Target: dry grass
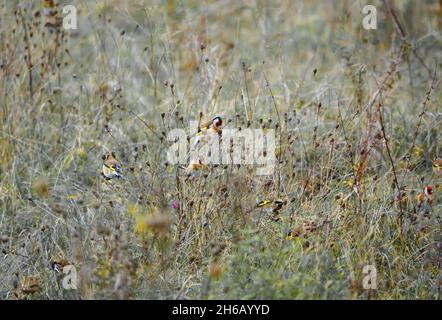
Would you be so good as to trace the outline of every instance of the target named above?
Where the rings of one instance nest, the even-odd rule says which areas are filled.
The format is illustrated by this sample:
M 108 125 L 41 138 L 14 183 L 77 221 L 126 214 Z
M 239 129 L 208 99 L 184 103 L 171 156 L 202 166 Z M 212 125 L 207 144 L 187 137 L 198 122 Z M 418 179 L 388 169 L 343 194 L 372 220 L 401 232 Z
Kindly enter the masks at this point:
M 440 136 L 442 120 L 440 72 L 442 53 L 441 31 L 442 7 L 438 1 L 369 1 L 378 7 L 378 30 L 367 31 L 361 28 L 363 1 L 217 1 L 167 1 L 78 1 L 61 1 L 56 17 L 46 16 L 41 1 L 10 1 L 2 3 L 0 14 L 0 296 L 10 299 L 232 298 L 317 299 L 440 299 L 442 178 L 433 174 L 430 161 L 441 154 Z M 277 164 L 273 176 L 257 176 L 253 166 L 211 166 L 198 178 L 191 181 L 175 166 L 167 163 L 166 152 L 171 144 L 165 137 L 174 128 L 188 128 L 189 121 L 200 119 L 200 112 L 204 120 L 220 114 L 227 128 L 275 128 Z M 114 151 L 123 166 L 124 179 L 105 181 L 100 174 L 103 154 Z M 63 290 L 61 276 L 51 269 L 52 262 L 74 265 L 81 281 L 77 290 Z M 77 5 L 79 31 L 66 31 L 56 25 L 63 4 Z M 375 265 L 378 272 L 378 290 L 363 290 L 363 266 Z M 416 195 L 427 185 L 435 187 L 433 205 L 417 208 Z M 253 207 L 262 199 L 280 199 L 285 202 L 279 210 Z M 297 237 L 287 241 L 287 232 L 295 230 Z

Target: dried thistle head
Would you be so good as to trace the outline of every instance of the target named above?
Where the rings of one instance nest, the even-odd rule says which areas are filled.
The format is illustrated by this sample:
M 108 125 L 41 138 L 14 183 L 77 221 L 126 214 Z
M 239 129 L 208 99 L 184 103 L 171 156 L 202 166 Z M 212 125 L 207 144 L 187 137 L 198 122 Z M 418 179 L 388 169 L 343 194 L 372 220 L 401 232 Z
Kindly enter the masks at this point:
M 47 178 L 45 177 L 41 177 L 37 179 L 34 185 L 34 189 L 38 196 L 41 197 L 47 197 L 49 194 L 49 182 Z
M 223 273 L 223 268 L 221 264 L 216 262 L 214 263 L 212 263 L 209 267 L 209 274 L 211 278 L 215 280 L 219 280 L 221 277 Z
M 170 220 L 167 214 L 158 210 L 153 210 L 152 213 L 147 216 L 146 220 L 148 228 L 154 233 L 163 235 L 167 233 L 170 224 Z

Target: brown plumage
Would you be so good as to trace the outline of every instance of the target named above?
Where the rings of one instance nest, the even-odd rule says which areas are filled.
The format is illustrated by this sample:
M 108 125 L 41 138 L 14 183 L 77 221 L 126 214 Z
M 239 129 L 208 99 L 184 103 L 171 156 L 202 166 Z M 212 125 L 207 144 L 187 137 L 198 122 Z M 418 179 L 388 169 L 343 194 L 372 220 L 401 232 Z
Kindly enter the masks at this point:
M 185 173 L 193 176 L 194 177 L 200 174 L 201 172 L 205 167 L 205 165 L 200 157 L 195 158 L 197 159 L 191 161 L 187 167 L 184 167 L 180 166 L 181 169 L 183 169 Z
M 442 158 L 436 158 L 433 162 L 432 167 L 433 165 L 433 172 L 438 176 L 442 176 Z

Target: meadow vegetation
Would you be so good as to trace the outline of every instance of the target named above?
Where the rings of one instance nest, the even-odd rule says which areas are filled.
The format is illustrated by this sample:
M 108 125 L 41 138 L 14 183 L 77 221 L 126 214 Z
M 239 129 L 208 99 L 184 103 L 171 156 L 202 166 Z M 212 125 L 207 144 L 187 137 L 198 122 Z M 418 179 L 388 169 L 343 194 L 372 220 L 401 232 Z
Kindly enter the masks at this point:
M 0 13 L 0 299 L 440 299 L 442 271 L 441 208 L 442 177 L 432 171 L 432 160 L 442 156 L 441 143 L 442 116 L 440 72 L 442 53 L 442 2 L 434 0 L 338 1 L 226 1 L 189 1 L 60 0 L 50 15 L 50 1 L 1 1 Z M 256 165 L 208 165 L 199 177 L 190 177 L 176 165 L 167 162 L 168 132 L 181 127 L 192 137 L 197 128 L 189 128 L 189 121 L 204 121 L 221 115 L 224 128 L 276 130 L 276 163 L 273 175 L 256 175 Z M 106 180 L 101 176 L 102 156 L 113 151 L 122 166 L 123 179 Z M 74 265 L 79 281 L 77 290 L 62 289 L 63 273 L 53 270 L 55 265 Z M 377 30 L 363 30 L 361 9 L 366 3 L 377 6 Z M 77 8 L 78 30 L 62 29 L 62 7 L 71 3 Z M 377 267 L 377 290 L 363 289 L 363 267 L 369 265 Z M 419 204 L 416 198 L 426 185 L 434 188 L 434 202 Z M 255 204 L 266 199 L 279 202 L 260 207 Z

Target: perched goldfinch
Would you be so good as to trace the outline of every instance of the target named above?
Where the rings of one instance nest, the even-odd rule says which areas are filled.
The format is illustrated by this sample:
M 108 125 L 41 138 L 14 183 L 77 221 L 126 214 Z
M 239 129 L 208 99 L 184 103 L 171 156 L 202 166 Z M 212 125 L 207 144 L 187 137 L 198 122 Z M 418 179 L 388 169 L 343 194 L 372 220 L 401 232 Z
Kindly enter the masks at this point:
M 428 186 L 424 188 L 424 190 L 417 195 L 418 208 L 420 208 L 424 205 L 432 205 L 433 197 L 433 191 L 431 186 Z
M 214 137 L 219 136 L 220 136 L 222 131 L 221 128 L 222 124 L 222 120 L 221 117 L 217 116 L 210 121 L 202 125 L 201 126 L 198 130 L 195 140 L 194 146 L 197 150 L 203 143 L 205 143 Z
M 266 207 L 266 206 L 271 204 L 272 206 L 272 211 L 275 212 L 279 211 L 283 206 L 286 202 L 285 201 L 280 199 L 270 200 L 266 199 L 266 200 L 261 201 L 256 204 L 256 208 Z
M 119 165 L 117 161 L 114 153 L 113 152 L 111 153 L 103 156 L 102 174 L 106 180 L 109 180 L 116 177 L 117 178 L 122 178 L 121 170 L 121 166 Z
M 307 237 L 309 233 L 311 233 L 316 230 L 316 224 L 313 222 L 305 222 L 301 224 L 303 225 L 297 227 L 291 231 L 288 232 L 286 239 L 288 240 L 292 240 L 296 238 L 305 238 Z
M 436 158 L 433 162 L 433 172 L 438 176 L 442 176 L 442 158 Z
M 288 232 L 286 238 L 288 240 L 292 240 L 296 238 L 298 238 L 304 236 L 304 232 L 303 232 L 302 228 L 298 227 Z
M 192 177 L 198 176 L 205 167 L 205 166 L 202 161 L 201 157 L 198 156 L 195 160 L 191 161 L 187 167 L 179 167 L 184 170 L 185 173 L 194 176 Z

